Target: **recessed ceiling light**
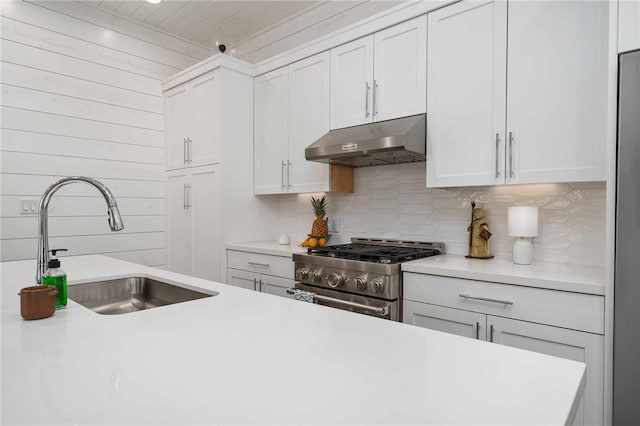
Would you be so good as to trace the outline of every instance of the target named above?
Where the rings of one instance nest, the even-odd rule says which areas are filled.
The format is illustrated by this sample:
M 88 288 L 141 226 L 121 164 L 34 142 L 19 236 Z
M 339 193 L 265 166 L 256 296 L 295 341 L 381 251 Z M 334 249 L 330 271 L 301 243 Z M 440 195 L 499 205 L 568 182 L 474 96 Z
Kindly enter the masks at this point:
M 145 0 L 148 2 L 154 4 L 158 4 L 163 0 Z

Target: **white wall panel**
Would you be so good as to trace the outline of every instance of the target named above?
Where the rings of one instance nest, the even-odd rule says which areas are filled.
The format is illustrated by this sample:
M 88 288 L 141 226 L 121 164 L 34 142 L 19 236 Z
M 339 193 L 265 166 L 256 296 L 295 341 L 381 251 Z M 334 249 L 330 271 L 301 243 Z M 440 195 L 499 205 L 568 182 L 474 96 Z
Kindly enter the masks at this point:
M 66 136 L 124 143 L 137 144 L 164 148 L 164 133 L 160 131 L 96 121 L 73 117 L 20 109 L 2 106 L 0 112 L 2 119 L 2 128 Z
M 1 74 L 2 82 L 13 86 L 24 87 L 36 90 L 80 98 L 112 105 L 120 106 L 163 115 L 163 105 L 162 98 L 100 83 L 85 80 L 61 74 L 2 61 Z
M 39 174 L 59 176 L 64 175 L 84 175 L 98 178 L 115 177 L 120 179 L 143 180 L 164 181 L 164 166 L 133 162 L 124 162 L 107 160 L 65 157 L 27 153 L 10 152 L 4 151 L 0 160 L 1 169 L 5 173 L 26 174 L 28 170 L 30 174 Z
M 155 96 L 161 99 L 160 80 L 111 67 L 37 48 L 3 39 L 0 43 L 0 49 L 2 53 L 2 61 L 57 73 L 82 80 L 91 81 L 150 95 Z
M 56 32 L 47 30 L 11 19 L 1 18 L 0 22 L 3 32 L 3 38 L 19 43 L 73 57 L 91 61 L 100 64 L 125 70 L 129 72 L 146 75 L 161 79 L 180 71 L 180 68 L 173 67 L 134 56 L 115 50 L 74 38 L 62 35 Z
M 34 153 L 84 158 L 123 161 L 133 161 L 137 163 L 156 164 L 164 164 L 164 150 L 159 147 L 153 147 L 72 137 L 5 129 L 1 129 L 0 134 L 3 151 L 9 151 L 27 153 Z
M 9 107 L 49 113 L 104 122 L 160 131 L 164 130 L 163 115 L 117 106 L 110 105 L 62 95 L 2 84 L 1 89 L 2 104 Z
M 48 186 L 60 178 L 67 176 L 66 174 L 57 176 L 49 175 L 40 175 L 10 174 L 2 173 L 0 176 L 0 195 L 18 195 L 31 198 L 41 196 Z M 101 178 L 100 181 L 109 187 L 111 191 L 119 197 L 140 198 L 164 198 L 165 194 L 165 181 L 141 181 L 121 179 Z M 61 193 L 70 196 L 96 196 L 95 188 L 88 185 L 72 185 L 64 188 Z
M 78 18 L 48 9 L 40 5 L 21 1 L 9 0 L 3 0 L 2 15 L 16 20 L 64 34 L 68 36 L 83 40 L 137 57 L 146 58 L 155 62 L 173 67 L 177 70 L 183 69 L 197 62 L 196 58 L 189 57 L 173 50 L 122 33 L 118 30 L 110 30 L 104 26 L 96 25 Z M 56 2 L 42 3 L 54 8 Z
M 153 266 L 164 265 L 165 250 L 164 108 L 160 80 L 208 56 L 208 51 L 200 46 L 76 2 L 43 2 L 39 4 L 25 1 L 3 0 L 0 13 L 2 65 L 0 195 L 1 261 L 34 258 L 36 254 L 37 215 L 20 215 L 20 198 L 39 198 L 47 187 L 63 176 L 84 175 L 98 178 L 110 188 L 116 197 L 126 228 L 121 232 L 113 233 L 108 229 L 105 202 L 93 187 L 81 184 L 63 187 L 52 200 L 49 208 L 51 247 L 69 248 L 68 255 L 102 253 L 122 259 Z

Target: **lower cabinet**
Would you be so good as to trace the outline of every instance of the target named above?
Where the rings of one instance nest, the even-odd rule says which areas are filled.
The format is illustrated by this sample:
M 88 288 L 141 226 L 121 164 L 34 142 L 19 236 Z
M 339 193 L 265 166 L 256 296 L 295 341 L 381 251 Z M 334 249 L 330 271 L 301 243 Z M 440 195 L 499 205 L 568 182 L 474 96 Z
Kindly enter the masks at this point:
M 232 250 L 227 250 L 227 284 L 247 289 L 276 295 L 290 298 L 294 297 L 286 293 L 286 290 L 294 287 L 295 282 L 292 278 L 294 275 L 294 266 L 291 257 L 268 255 L 258 253 L 244 252 Z
M 220 281 L 220 232 L 219 227 L 220 213 L 218 165 L 176 170 L 167 172 L 167 270 L 216 281 Z
M 604 310 L 604 300 L 602 296 L 580 294 L 516 286 L 410 273 L 404 273 L 403 321 L 409 324 L 449 333 L 586 363 L 586 385 L 584 395 L 576 414 L 574 425 L 602 425 L 604 418 L 604 341 L 599 322 L 594 322 L 592 318 L 602 318 Z M 546 308 L 553 304 L 552 297 L 556 292 L 560 302 L 557 309 L 549 310 L 544 325 L 532 312 L 529 305 L 532 300 L 547 300 Z M 572 325 L 577 329 L 565 328 L 566 317 L 572 317 Z

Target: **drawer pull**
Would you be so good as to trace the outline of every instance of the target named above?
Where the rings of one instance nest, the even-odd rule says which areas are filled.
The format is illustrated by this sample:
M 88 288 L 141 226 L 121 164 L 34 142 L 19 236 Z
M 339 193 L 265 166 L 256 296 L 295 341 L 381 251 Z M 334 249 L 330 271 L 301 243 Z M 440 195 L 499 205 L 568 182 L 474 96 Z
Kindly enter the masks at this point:
M 459 294 L 460 298 L 477 300 L 508 305 L 512 305 L 515 303 L 512 301 L 489 298 L 474 296 L 466 294 Z
M 265 267 L 269 267 L 271 265 L 267 263 L 264 263 L 248 261 L 247 263 L 250 265 L 255 266 Z

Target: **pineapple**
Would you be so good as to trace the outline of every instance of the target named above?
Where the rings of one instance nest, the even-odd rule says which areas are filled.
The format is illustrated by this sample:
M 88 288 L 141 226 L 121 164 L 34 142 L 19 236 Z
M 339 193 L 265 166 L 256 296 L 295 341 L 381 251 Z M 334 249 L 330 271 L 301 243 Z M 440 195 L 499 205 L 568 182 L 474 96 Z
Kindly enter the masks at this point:
M 311 231 L 311 235 L 316 236 L 324 236 L 328 235 L 328 227 L 326 219 L 325 221 L 327 203 L 325 195 L 318 199 L 312 196 L 311 201 L 316 218 L 313 222 Z

